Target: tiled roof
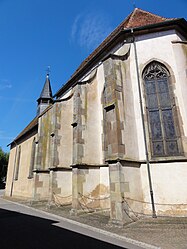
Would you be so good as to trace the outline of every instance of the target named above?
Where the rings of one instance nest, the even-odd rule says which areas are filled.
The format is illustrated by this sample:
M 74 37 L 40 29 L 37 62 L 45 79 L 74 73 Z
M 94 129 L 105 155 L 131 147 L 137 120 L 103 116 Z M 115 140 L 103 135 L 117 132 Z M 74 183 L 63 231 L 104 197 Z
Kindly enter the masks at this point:
M 152 24 L 160 23 L 169 20 L 173 20 L 173 18 L 165 18 L 151 13 L 140 9 L 139 8 L 135 8 L 133 12 L 123 21 L 121 25 L 122 25 L 123 28 L 132 28 L 144 26 Z
M 151 13 L 140 9 L 139 8 L 135 8 L 131 14 L 106 38 L 87 58 L 83 61 L 74 73 L 70 78 L 68 82 L 63 86 L 65 86 L 84 68 L 85 68 L 92 59 L 108 44 L 123 30 L 131 28 L 140 27 L 148 25 L 155 24 L 167 21 L 174 20 L 174 18 L 165 18 Z M 60 90 L 64 88 L 63 87 L 54 95 L 57 96 L 62 91 Z

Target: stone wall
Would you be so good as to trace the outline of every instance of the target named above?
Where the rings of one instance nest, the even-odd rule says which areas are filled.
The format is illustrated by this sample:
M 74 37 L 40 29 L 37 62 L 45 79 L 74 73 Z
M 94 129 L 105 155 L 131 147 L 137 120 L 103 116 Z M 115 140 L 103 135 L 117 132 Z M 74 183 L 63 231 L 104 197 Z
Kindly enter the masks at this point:
M 50 192 L 49 190 L 50 194 L 49 204 L 52 205 L 54 204 L 60 207 L 62 205 L 71 204 L 72 202 L 72 173 L 71 169 L 59 168 L 57 168 L 50 171 L 50 188 L 49 186 Z
M 6 188 L 5 195 L 8 196 L 13 196 L 23 198 L 32 198 L 33 181 L 34 180 L 29 178 L 30 170 L 31 154 L 32 148 L 32 144 L 35 137 L 34 133 L 32 136 L 16 145 L 17 144 L 14 145 L 12 149 L 11 149 L 9 162 L 7 175 Z M 20 151 L 19 166 L 18 163 L 18 149 Z M 17 176 L 15 180 L 15 177 L 17 171 Z
M 152 179 L 154 191 L 155 207 L 158 215 L 165 215 L 178 216 L 187 215 L 187 192 L 186 183 L 185 179 L 187 178 L 187 162 L 169 162 L 167 163 L 152 163 L 151 165 Z M 143 199 L 143 206 L 144 213 L 151 214 L 152 211 L 151 206 L 150 196 L 146 164 L 142 164 L 140 174 L 141 172 L 142 185 Z M 142 200 L 138 198 L 139 202 Z
M 74 167 L 72 171 L 72 185 L 73 183 L 72 190 L 72 197 L 73 195 L 72 204 L 72 212 L 76 213 L 82 211 L 92 211 L 100 209 L 108 210 L 110 206 L 109 197 L 109 190 L 108 181 L 100 181 L 100 177 L 104 177 L 105 171 L 101 171 L 100 167 L 93 166 L 87 167 L 89 166 L 81 166 L 77 167 Z M 105 175 L 107 178 L 108 176 L 109 175 Z
M 33 186 L 32 201 L 43 201 L 41 200 L 47 201 L 49 198 L 49 172 L 35 172 L 34 175 L 33 181 Z
M 53 108 L 51 108 L 51 109 L 44 113 L 39 119 L 38 137 L 37 139 L 38 142 L 36 154 L 36 164 L 35 168 L 41 170 L 47 170 L 51 165 L 51 160 L 53 157 L 53 155 L 51 159 L 51 147 L 52 145 L 51 140 L 53 139 L 51 135 L 54 133 L 53 128 L 54 124 L 52 123 L 53 113 Z

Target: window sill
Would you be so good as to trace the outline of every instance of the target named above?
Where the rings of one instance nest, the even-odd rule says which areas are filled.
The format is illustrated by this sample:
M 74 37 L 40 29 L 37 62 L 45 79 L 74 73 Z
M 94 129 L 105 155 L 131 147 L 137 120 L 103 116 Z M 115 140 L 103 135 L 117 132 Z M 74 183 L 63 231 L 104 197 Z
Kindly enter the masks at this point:
M 153 157 L 150 159 L 150 163 L 154 163 L 165 162 L 187 162 L 187 157 L 179 155 L 180 156 L 171 156 L 165 157 L 167 156 L 163 157 Z

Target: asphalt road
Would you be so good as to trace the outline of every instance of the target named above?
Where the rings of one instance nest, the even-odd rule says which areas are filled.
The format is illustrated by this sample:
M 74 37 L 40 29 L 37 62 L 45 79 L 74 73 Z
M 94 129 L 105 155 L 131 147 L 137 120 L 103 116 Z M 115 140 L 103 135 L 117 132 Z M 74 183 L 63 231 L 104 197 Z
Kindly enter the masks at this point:
M 71 249 L 81 248 L 96 249 L 120 249 L 121 247 L 87 236 L 78 233 L 65 228 L 67 224 L 63 223 L 63 228 L 60 220 L 54 219 L 31 209 L 23 207 L 13 203 L 7 201 L 0 198 L 0 249 Z
M 0 209 L 0 227 L 1 225 L 0 234 L 0 249 L 41 249 L 45 248 L 50 249 L 57 249 L 82 248 L 86 248 L 93 249 L 91 248 L 114 249 L 119 249 L 120 247 L 109 244 L 77 233 L 61 228 L 54 226 L 53 224 L 57 223 L 56 221 L 32 216 L 11 211 L 4 209 Z

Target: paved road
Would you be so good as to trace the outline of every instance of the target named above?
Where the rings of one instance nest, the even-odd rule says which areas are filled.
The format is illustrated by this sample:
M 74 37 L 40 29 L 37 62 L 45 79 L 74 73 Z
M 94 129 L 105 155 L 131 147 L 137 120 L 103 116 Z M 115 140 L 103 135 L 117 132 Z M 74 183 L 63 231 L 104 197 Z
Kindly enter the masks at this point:
M 0 197 L 4 195 L 4 189 L 0 189 Z
M 76 224 L 71 224 L 54 217 L 47 214 L 39 212 L 36 210 L 9 202 L 0 198 L 0 249 L 67 249 L 74 249 L 78 248 L 80 249 L 84 248 L 93 249 L 91 248 L 98 249 L 120 249 L 121 247 L 114 245 L 108 243 L 97 239 L 92 238 L 76 232 L 69 230 L 72 225 L 73 225 L 74 229 L 79 230 L 79 228 L 81 233 L 83 233 L 83 228 L 76 226 Z

